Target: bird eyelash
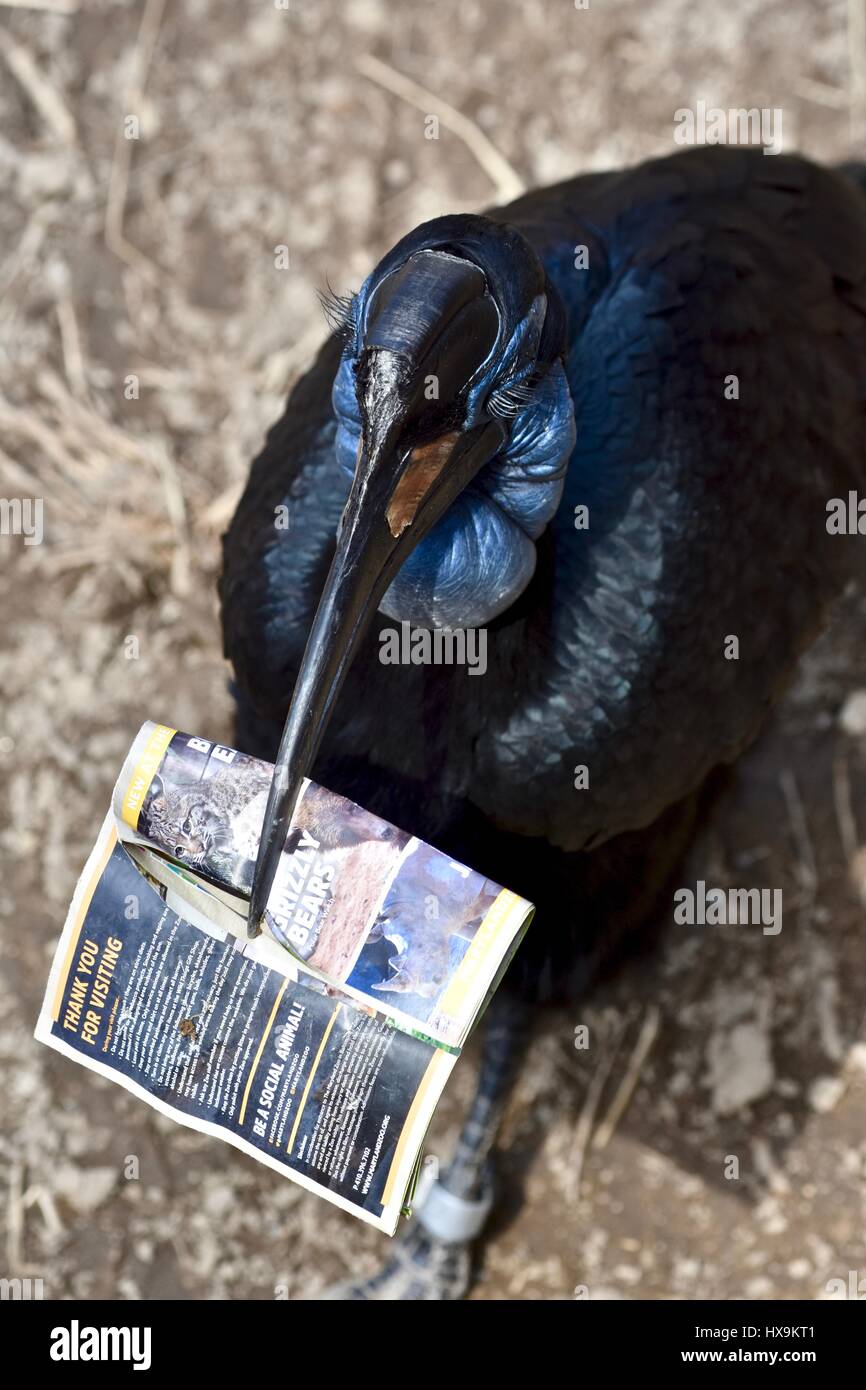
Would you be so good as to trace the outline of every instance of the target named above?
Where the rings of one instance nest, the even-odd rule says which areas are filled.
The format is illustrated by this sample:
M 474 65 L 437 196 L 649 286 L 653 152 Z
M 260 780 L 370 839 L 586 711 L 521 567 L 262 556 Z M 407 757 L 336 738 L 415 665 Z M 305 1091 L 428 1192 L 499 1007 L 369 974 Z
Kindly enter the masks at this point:
M 510 383 L 497 388 L 488 399 L 487 408 L 489 414 L 502 419 L 513 419 L 530 403 L 538 388 L 540 378 L 533 376 L 525 381 Z
M 341 296 L 334 291 L 329 286 L 327 290 L 319 293 L 320 302 L 327 322 L 332 330 L 344 344 L 350 341 L 356 330 L 357 324 L 357 294 L 351 292 Z
M 540 384 L 541 375 L 534 373 L 524 380 L 507 383 L 493 390 L 486 406 L 489 414 L 500 419 L 513 419 L 530 404 Z M 344 346 L 351 341 L 357 331 L 357 316 L 358 294 L 350 292 L 341 296 L 328 286 L 327 291 L 319 291 L 319 298 L 327 322 Z

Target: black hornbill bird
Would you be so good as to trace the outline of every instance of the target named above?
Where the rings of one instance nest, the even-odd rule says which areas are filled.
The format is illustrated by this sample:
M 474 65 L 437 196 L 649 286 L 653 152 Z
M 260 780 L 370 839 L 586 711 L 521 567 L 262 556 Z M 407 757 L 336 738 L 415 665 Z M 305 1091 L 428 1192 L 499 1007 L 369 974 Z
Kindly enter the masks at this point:
M 424 1209 L 384 1273 L 349 1297 L 458 1297 L 468 1281 L 468 1244 L 489 1209 L 489 1164 L 498 1121 L 533 1004 L 586 991 L 604 960 L 645 921 L 681 855 L 708 775 L 746 748 L 862 553 L 862 539 L 828 533 L 827 502 L 866 485 L 866 180 L 860 167 L 829 171 L 800 158 L 718 146 L 694 149 L 629 170 L 578 177 L 484 214 L 438 217 L 406 235 L 338 311 L 340 321 L 269 434 L 225 539 L 221 594 L 226 653 L 235 667 L 238 745 L 278 762 L 259 860 L 254 922 L 304 774 L 339 792 L 532 899 L 539 911 L 492 1009 L 479 1089 L 456 1154 L 425 1223 Z M 474 680 L 459 666 L 381 664 L 380 632 L 406 620 L 413 625 L 487 628 L 487 672 Z M 289 529 L 274 526 L 277 508 L 288 505 Z

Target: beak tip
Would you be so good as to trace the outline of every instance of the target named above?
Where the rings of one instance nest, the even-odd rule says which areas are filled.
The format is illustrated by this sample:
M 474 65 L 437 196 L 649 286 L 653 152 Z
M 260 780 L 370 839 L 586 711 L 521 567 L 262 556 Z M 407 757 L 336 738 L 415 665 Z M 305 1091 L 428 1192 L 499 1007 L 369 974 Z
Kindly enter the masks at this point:
M 261 934 L 264 914 L 260 906 L 260 892 L 257 882 L 258 873 L 255 874 L 253 882 L 247 920 L 247 939 L 251 940 Z

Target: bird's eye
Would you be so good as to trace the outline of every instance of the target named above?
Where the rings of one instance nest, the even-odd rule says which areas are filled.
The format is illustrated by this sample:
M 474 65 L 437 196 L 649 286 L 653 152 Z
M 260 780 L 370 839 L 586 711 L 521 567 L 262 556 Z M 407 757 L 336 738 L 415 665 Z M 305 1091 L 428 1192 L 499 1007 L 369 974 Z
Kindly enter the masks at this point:
M 512 419 L 530 403 L 538 385 L 538 378 L 530 377 L 522 380 L 504 383 L 494 389 L 487 401 L 487 411 L 489 415 L 502 419 Z

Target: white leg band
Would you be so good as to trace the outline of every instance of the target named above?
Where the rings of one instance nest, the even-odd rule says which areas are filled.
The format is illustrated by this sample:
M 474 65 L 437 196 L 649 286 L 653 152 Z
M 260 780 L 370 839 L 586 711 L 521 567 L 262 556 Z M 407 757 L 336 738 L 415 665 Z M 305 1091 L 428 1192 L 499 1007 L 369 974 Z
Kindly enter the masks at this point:
M 429 1235 L 445 1243 L 463 1243 L 473 1240 L 482 1230 L 493 1204 L 493 1188 L 488 1186 L 478 1199 L 470 1200 L 453 1195 L 437 1179 L 430 1186 L 417 1212 L 417 1219 Z

